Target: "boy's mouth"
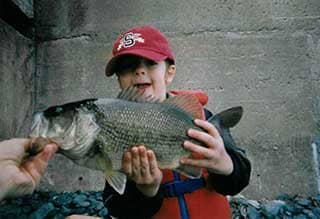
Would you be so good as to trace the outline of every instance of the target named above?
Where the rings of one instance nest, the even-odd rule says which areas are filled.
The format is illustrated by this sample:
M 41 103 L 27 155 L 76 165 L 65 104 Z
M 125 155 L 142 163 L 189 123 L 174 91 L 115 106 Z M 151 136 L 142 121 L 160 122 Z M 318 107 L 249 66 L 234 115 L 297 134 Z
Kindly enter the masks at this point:
M 138 84 L 134 84 L 134 88 L 135 86 L 139 91 L 143 91 L 148 88 L 151 84 L 149 83 L 140 83 Z

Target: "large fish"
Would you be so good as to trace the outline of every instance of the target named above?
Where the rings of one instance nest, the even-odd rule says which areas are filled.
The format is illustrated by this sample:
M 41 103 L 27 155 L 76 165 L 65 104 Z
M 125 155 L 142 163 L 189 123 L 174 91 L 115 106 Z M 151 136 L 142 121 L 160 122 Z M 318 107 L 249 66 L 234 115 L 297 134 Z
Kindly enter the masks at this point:
M 187 130 L 191 128 L 200 130 L 192 121 L 196 118 L 204 119 L 202 107 L 196 97 L 192 95 L 178 95 L 160 102 L 150 97 L 145 97 L 132 88 L 121 91 L 117 98 L 89 99 L 52 107 L 35 114 L 30 136 L 35 139 L 35 145 L 44 140 L 57 143 L 60 152 L 78 164 L 89 168 L 103 171 L 108 182 L 118 193 L 123 194 L 126 182 L 126 176 L 121 170 L 123 153 L 133 146 L 143 145 L 154 151 L 160 168 L 167 168 L 174 169 L 191 178 L 199 177 L 201 173 L 200 169 L 189 166 L 179 166 L 179 158 L 193 155 L 182 147 L 183 142 L 187 140 L 200 144 L 187 136 Z M 238 123 L 242 115 L 242 107 L 235 107 L 213 116 L 209 121 L 215 125 L 224 139 L 226 144 L 234 144 L 228 129 Z

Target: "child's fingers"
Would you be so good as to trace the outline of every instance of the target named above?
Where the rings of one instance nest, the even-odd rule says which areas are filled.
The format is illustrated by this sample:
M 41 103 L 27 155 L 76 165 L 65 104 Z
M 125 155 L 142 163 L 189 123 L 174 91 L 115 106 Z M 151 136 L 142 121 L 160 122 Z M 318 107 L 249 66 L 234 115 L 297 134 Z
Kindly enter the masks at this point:
M 208 165 L 210 165 L 208 160 L 204 159 L 194 159 L 185 157 L 180 159 L 180 163 L 184 165 L 188 165 L 201 168 L 206 168 L 210 166 Z
M 132 175 L 132 157 L 131 152 L 127 151 L 129 152 L 125 152 L 122 163 L 122 168 L 125 173 L 130 176 Z
M 202 131 L 200 131 L 193 129 L 189 129 L 187 133 L 189 137 L 193 138 L 205 144 L 206 147 L 210 148 L 214 147 L 217 143 L 217 138 L 215 138 L 207 133 Z
M 143 146 L 141 146 L 137 149 L 139 149 L 140 161 L 140 168 L 141 176 L 147 178 L 151 177 L 150 176 L 149 160 L 148 162 L 148 160 L 146 148 Z
M 148 150 L 147 153 L 149 163 L 150 167 L 150 171 L 151 175 L 154 175 L 159 169 L 155 155 L 153 151 L 152 150 Z
M 141 173 L 140 172 L 140 159 L 139 152 L 137 147 L 132 147 L 131 151 L 132 155 L 132 176 L 135 177 L 140 177 Z
M 194 122 L 196 125 L 202 128 L 206 131 L 208 132 L 208 134 L 214 137 L 220 137 L 220 135 L 218 131 L 214 125 L 204 120 L 196 119 L 195 118 Z
M 202 146 L 197 145 L 189 141 L 185 141 L 184 144 L 184 148 L 192 152 L 194 152 L 198 154 L 203 155 L 205 157 L 210 157 L 210 151 L 206 148 Z

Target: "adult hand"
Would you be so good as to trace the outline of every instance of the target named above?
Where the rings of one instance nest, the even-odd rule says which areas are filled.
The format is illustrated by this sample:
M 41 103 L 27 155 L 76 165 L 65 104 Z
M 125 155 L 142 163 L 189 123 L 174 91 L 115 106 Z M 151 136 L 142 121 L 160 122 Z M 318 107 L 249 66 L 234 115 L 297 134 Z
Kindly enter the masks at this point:
M 206 147 L 195 144 L 190 141 L 184 141 L 184 147 L 192 152 L 196 152 L 202 156 L 202 159 L 185 158 L 185 157 L 180 160 L 181 163 L 184 164 L 202 168 L 207 168 L 209 172 L 225 175 L 230 175 L 233 170 L 233 163 L 224 146 L 223 140 L 218 131 L 214 126 L 214 125 L 206 121 L 198 119 L 195 119 L 194 122 L 197 126 L 203 129 L 205 131 L 201 131 L 193 129 L 189 129 L 187 133 L 189 137 L 193 138 L 203 143 Z
M 133 147 L 125 153 L 122 164 L 123 171 L 125 172 L 129 179 L 135 182 L 138 189 L 145 195 L 149 197 L 155 196 L 159 189 L 162 178 L 162 173 L 158 166 L 154 152 L 152 150 L 148 150 L 143 146 L 136 146 L 138 147 Z
M 32 157 L 26 159 L 27 151 L 30 150 L 31 144 L 31 139 L 13 139 L 7 140 L 0 142 L 0 200 L 6 198 L 10 198 L 32 193 L 39 182 L 47 166 L 50 159 L 54 154 L 57 151 L 58 147 L 56 144 L 50 144 L 46 145 L 42 151 L 36 155 Z

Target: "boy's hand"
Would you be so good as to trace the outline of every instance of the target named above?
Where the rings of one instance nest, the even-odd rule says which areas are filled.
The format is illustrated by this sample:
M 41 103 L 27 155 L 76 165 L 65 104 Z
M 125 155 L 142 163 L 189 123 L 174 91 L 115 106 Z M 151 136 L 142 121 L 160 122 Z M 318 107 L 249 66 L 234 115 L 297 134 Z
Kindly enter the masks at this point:
M 195 152 L 202 155 L 202 159 L 183 158 L 179 161 L 183 164 L 194 166 L 202 168 L 207 168 L 209 172 L 225 175 L 230 175 L 233 170 L 233 163 L 230 157 L 226 151 L 224 145 L 223 140 L 218 131 L 214 126 L 214 125 L 206 121 L 198 119 L 195 119 L 194 121 L 196 125 L 204 129 L 206 132 L 190 129 L 188 131 L 188 136 L 197 140 L 203 143 L 206 147 L 201 146 L 193 143 L 189 141 L 184 141 L 184 147 L 192 152 Z
M 137 188 L 145 195 L 149 197 L 155 196 L 159 189 L 162 178 L 162 173 L 158 166 L 153 150 L 146 150 L 145 146 L 138 146 L 136 147 L 132 147 L 129 151 L 125 153 L 122 163 L 122 167 L 124 172 L 125 172 L 129 179 L 133 180 L 136 184 Z
M 38 183 L 46 168 L 49 160 L 57 150 L 58 146 L 54 144 L 50 144 L 45 147 L 41 152 L 36 155 L 25 160 L 24 159 L 27 150 L 29 150 L 31 146 L 31 139 L 11 139 L 1 142 L 0 143 L 0 201 L 4 198 L 10 198 L 32 193 Z

